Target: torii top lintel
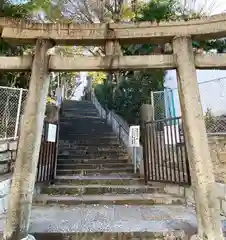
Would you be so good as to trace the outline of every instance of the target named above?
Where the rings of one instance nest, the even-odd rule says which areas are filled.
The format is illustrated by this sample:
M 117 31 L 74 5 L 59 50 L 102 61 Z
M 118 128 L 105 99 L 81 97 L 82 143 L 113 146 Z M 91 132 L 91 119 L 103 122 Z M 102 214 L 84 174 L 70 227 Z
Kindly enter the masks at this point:
M 131 23 L 121 23 L 99 24 L 64 24 L 44 23 L 44 24 L 21 20 L 5 18 L 0 18 L 1 37 L 9 41 L 13 41 L 23 43 L 29 43 L 34 44 L 37 38 L 51 39 L 55 41 L 57 45 L 104 45 L 107 40 L 118 40 L 121 44 L 144 43 L 152 43 L 167 42 L 171 41 L 174 36 L 192 36 L 193 39 L 198 40 L 204 40 L 215 39 L 223 37 L 226 37 L 226 14 L 218 14 L 220 15 L 215 15 L 198 19 L 186 21 L 175 21 L 155 23 L 151 22 Z

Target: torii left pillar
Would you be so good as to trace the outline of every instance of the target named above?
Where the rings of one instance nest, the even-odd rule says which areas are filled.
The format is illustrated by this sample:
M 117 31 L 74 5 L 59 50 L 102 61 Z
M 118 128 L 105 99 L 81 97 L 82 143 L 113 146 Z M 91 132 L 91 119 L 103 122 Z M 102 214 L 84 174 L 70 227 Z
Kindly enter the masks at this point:
M 48 69 L 49 57 L 48 50 L 53 47 L 50 41 L 41 39 L 38 39 L 36 43 L 36 50 L 32 65 L 32 71 L 28 94 L 25 109 L 21 130 L 20 138 L 13 177 L 12 181 L 11 192 L 9 197 L 7 218 L 3 236 L 4 240 L 15 240 L 28 239 L 28 231 L 31 211 L 32 201 L 37 170 L 43 125 L 46 106 L 46 100 L 48 92 L 50 77 Z

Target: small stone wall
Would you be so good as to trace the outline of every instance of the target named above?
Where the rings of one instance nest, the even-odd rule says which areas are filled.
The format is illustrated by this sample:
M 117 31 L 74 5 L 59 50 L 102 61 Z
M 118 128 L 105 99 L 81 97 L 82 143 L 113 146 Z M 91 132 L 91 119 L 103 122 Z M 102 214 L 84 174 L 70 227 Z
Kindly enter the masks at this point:
M 213 164 L 216 182 L 222 183 L 226 184 L 226 135 L 210 135 L 208 139 L 209 139 L 209 144 L 211 156 Z
M 11 174 L 13 166 L 15 161 L 16 155 L 17 146 L 17 142 L 16 140 L 14 141 L 6 140 L 0 142 L 0 214 L 6 211 L 7 209 L 7 203 L 8 195 L 10 190 L 11 182 Z
M 9 193 L 11 184 L 11 176 L 9 175 L 2 179 L 0 179 L 0 214 L 3 213 L 7 210 L 8 198 Z
M 186 201 L 186 205 L 195 207 L 195 203 L 194 196 L 193 192 L 192 187 L 184 186 L 180 186 L 176 184 L 164 184 L 166 193 L 174 194 L 178 196 L 184 197 Z M 219 203 L 221 214 L 222 216 L 226 217 L 226 184 L 216 182 L 216 189 L 217 197 L 219 201 Z
M 13 141 L 7 140 L 0 142 L 0 175 L 3 175 L 8 173 L 11 172 L 13 166 L 14 160 L 15 162 L 17 147 L 17 140 Z

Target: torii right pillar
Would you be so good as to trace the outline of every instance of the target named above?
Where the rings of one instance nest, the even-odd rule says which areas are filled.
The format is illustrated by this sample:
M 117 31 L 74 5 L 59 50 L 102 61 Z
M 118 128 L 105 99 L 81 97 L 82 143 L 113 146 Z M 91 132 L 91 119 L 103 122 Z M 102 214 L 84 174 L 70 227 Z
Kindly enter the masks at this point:
M 213 166 L 209 149 L 205 124 L 197 79 L 194 55 L 192 44 L 192 40 L 190 36 L 181 36 L 173 38 L 173 48 L 175 59 L 177 66 L 178 83 L 179 95 L 181 106 L 182 117 L 184 125 L 185 136 L 191 172 L 192 183 L 196 204 L 196 209 L 198 225 L 198 234 L 197 239 L 208 240 L 223 240 L 222 226 L 221 225 L 219 204 L 216 196 L 215 187 L 215 179 L 213 171 Z

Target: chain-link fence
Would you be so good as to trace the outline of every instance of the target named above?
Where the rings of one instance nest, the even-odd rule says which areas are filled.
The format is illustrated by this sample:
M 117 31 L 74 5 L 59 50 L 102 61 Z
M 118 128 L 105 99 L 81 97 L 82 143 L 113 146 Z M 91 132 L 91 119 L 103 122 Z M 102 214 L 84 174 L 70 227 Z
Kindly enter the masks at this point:
M 199 83 L 200 96 L 203 109 L 203 113 L 205 118 L 207 133 L 226 133 L 226 76 L 225 78 L 221 78 Z M 166 118 L 180 117 L 181 115 L 180 103 L 179 98 L 178 89 L 165 89 L 164 91 L 152 92 L 152 103 L 154 107 L 154 120 L 160 120 Z
M 152 92 L 151 100 L 154 108 L 154 120 L 163 120 L 161 119 L 176 117 L 175 107 L 174 102 L 174 91 L 170 89 L 166 89 L 163 91 L 158 91 Z
M 27 93 L 28 91 L 24 89 L 13 88 L 0 86 L 0 140 L 7 139 L 16 139 L 18 135 L 18 130 L 21 117 L 24 111 L 24 107 L 26 99 Z

